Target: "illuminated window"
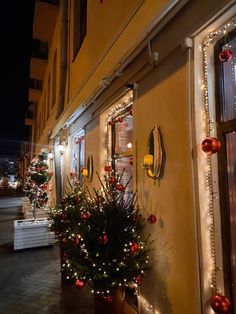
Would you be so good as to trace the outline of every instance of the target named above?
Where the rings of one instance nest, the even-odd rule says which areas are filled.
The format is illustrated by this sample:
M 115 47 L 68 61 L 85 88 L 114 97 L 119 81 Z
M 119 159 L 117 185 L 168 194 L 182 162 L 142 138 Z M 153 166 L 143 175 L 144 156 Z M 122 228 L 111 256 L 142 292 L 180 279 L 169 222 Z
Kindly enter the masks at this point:
M 133 174 L 133 122 L 132 107 L 132 103 L 130 103 L 124 107 L 124 110 L 118 110 L 112 117 L 110 121 L 110 128 L 109 132 L 111 133 L 111 153 L 112 167 L 120 173 L 118 174 L 122 174 L 122 178 L 121 182 L 125 185 L 129 182 L 129 183 L 126 189 L 127 196 L 132 195 L 133 191 L 133 186 L 131 178 Z
M 85 165 L 85 132 L 84 130 L 80 130 L 74 137 L 73 140 L 73 144 L 71 160 L 71 169 L 74 173 L 76 178 L 82 183 L 83 179 L 81 170 Z

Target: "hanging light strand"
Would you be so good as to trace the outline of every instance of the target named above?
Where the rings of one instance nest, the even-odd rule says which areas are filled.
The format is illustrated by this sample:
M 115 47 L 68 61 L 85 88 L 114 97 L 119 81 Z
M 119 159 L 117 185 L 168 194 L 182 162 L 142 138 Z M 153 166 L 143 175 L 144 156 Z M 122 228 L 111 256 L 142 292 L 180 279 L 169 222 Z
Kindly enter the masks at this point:
M 210 251 L 211 265 L 212 265 L 210 273 L 210 285 L 212 289 L 216 290 L 216 271 L 217 267 L 216 262 L 216 251 L 215 232 L 215 228 L 214 205 L 213 195 L 212 172 L 212 164 L 211 155 L 207 154 L 205 158 L 205 162 L 206 166 L 205 169 L 205 183 L 208 202 L 207 207 L 209 220 L 209 235 Z M 204 103 L 203 107 L 205 122 L 205 136 L 208 137 L 211 135 L 211 124 L 212 122 L 210 118 L 209 100 L 208 89 L 208 70 L 207 53 L 207 49 L 208 45 L 204 44 L 202 45 L 203 59 L 203 81 L 204 85 L 203 90 Z

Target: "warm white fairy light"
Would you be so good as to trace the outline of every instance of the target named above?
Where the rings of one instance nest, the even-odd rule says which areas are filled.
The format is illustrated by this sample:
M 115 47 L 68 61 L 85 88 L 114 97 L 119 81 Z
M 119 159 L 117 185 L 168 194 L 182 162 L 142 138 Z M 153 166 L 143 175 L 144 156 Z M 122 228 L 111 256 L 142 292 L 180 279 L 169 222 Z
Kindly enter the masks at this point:
M 209 287 L 213 289 L 213 291 L 219 290 L 217 286 L 217 278 L 216 273 L 221 267 L 217 267 L 216 252 L 215 224 L 214 205 L 214 196 L 212 172 L 212 157 L 208 154 L 202 153 L 199 159 L 199 167 L 200 171 L 199 180 L 201 211 L 202 220 L 204 223 L 201 227 L 204 234 L 208 236 L 203 238 L 204 243 L 203 248 L 203 255 L 205 256 L 204 263 L 206 270 L 204 284 L 204 291 L 209 291 Z M 199 130 L 203 141 L 204 137 L 214 136 L 213 127 L 215 127 L 214 122 L 211 116 L 209 100 L 209 88 L 208 84 L 211 78 L 208 71 L 210 56 L 212 49 L 211 45 L 221 38 L 227 36 L 227 33 L 236 27 L 236 20 L 235 18 L 228 22 L 217 30 L 209 34 L 202 43 L 200 50 L 202 54 L 202 65 L 203 70 L 202 80 L 199 79 L 199 88 L 203 94 L 203 104 L 200 116 L 200 128 Z M 225 43 L 224 47 L 229 47 L 228 43 Z
M 137 297 L 138 297 L 138 301 L 143 308 L 145 308 L 146 312 L 154 314 L 161 314 L 161 312 L 157 311 L 159 310 L 154 309 L 153 305 L 152 305 L 142 296 L 138 294 Z

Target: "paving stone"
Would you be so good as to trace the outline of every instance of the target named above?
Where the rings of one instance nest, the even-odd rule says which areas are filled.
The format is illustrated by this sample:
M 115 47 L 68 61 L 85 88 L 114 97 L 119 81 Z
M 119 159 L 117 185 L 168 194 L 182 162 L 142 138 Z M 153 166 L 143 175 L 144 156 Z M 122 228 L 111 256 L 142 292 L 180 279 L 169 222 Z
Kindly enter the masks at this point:
M 0 314 L 93 314 L 93 298 L 89 291 L 85 289 L 81 291 L 71 286 L 61 286 L 60 267 L 60 254 L 59 249 L 56 245 L 49 247 L 30 249 L 18 251 L 13 251 L 13 223 L 14 219 L 19 219 L 19 206 L 20 200 L 16 198 L 4 198 L 3 203 L 0 197 L 0 268 L 1 272 L 0 279 Z

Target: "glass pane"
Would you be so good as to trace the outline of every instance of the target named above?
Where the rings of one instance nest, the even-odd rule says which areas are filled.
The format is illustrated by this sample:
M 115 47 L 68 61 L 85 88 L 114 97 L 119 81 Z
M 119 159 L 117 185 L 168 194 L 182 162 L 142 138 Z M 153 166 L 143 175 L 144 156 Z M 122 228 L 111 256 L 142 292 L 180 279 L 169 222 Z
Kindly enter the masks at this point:
M 232 277 L 233 287 L 235 287 L 233 291 L 233 299 L 236 300 L 236 244 L 236 132 L 226 134 L 227 161 L 227 166 L 228 188 L 229 207 L 230 221 L 231 244 L 231 257 L 232 273 Z
M 131 196 L 132 196 L 132 180 L 129 179 L 131 178 L 133 174 L 132 160 L 132 157 L 127 157 L 125 158 L 120 158 L 115 160 L 115 167 L 119 174 L 121 174 L 122 172 L 123 171 L 123 175 L 122 178 L 121 183 L 125 186 L 128 182 L 130 180 L 130 181 L 126 188 L 126 193 L 128 197 Z M 124 169 L 124 172 L 123 170 Z
M 132 137 L 133 121 L 133 117 L 130 115 L 124 117 L 118 118 L 116 123 L 115 124 L 115 154 L 121 155 L 124 154 L 132 154 Z
M 233 56 L 231 60 L 227 62 L 222 62 L 222 67 L 223 77 L 222 82 L 223 84 L 222 89 L 223 93 L 222 102 L 222 120 L 225 121 L 231 120 L 236 118 L 236 82 L 235 78 L 236 74 L 236 38 L 233 39 L 233 40 L 228 43 L 228 48 L 226 45 L 225 48 L 228 49 L 229 47 L 233 54 Z

